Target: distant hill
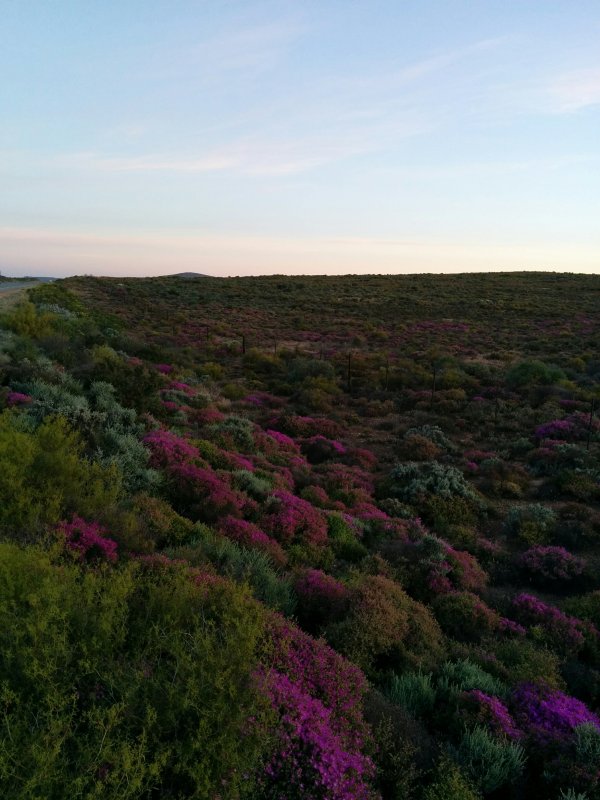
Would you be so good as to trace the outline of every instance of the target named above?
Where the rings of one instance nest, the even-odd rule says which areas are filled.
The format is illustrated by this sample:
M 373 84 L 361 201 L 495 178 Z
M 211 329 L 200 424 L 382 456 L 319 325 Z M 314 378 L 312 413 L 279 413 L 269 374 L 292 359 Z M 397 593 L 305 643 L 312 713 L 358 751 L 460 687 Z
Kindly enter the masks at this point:
M 194 272 L 181 272 L 168 277 L 175 277 L 188 279 L 203 278 L 207 278 L 211 276 L 205 274 Z

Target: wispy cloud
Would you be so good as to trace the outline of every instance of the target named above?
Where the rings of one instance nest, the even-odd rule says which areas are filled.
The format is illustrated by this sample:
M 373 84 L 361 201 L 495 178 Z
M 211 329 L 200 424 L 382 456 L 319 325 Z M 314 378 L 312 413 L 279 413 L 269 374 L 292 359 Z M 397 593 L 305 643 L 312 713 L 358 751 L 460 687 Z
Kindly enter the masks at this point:
M 555 111 L 559 113 L 572 113 L 596 105 L 600 105 L 600 67 L 596 67 L 566 72 L 554 80 L 550 86 L 548 92 Z
M 246 78 L 252 78 L 276 67 L 287 54 L 292 46 L 306 31 L 306 25 L 296 16 L 263 23 L 238 22 L 223 32 L 215 32 L 204 37 L 194 35 L 192 31 L 187 32 L 175 46 L 167 42 L 161 51 L 145 54 L 144 69 L 140 74 L 144 81 L 169 80 L 183 80 L 187 83 L 201 84 L 215 84 L 233 77 L 237 81 Z

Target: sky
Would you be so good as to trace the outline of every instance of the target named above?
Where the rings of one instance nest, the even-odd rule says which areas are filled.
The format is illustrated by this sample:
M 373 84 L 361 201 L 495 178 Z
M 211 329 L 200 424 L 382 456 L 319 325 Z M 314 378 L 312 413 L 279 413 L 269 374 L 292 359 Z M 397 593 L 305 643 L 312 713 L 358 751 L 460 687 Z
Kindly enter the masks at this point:
M 600 273 L 600 2 L 596 0 L 277 0 L 0 0 L 0 271 L 5 275 L 148 275 L 195 271 L 212 275 L 392 273 L 539 270 Z

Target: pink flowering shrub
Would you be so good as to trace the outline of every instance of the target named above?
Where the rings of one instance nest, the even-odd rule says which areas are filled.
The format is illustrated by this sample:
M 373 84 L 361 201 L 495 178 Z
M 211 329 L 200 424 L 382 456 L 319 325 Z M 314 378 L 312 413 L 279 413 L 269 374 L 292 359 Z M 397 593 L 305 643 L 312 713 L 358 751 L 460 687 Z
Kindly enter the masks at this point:
M 188 461 L 199 459 L 200 455 L 198 449 L 187 440 L 167 430 L 159 429 L 151 431 L 144 436 L 143 443 L 148 446 L 151 452 L 150 465 L 155 468 L 165 468 Z
M 64 521 L 59 524 L 58 531 L 64 536 L 66 545 L 71 550 L 79 555 L 82 560 L 104 560 L 114 564 L 117 560 L 117 543 L 104 535 L 108 532 L 97 522 L 89 522 L 74 514 L 71 522 Z
M 550 644 L 562 651 L 582 648 L 584 642 L 584 632 L 585 624 L 579 620 L 564 613 L 554 606 L 545 603 L 534 596 L 526 593 L 521 593 L 514 598 L 512 604 L 513 612 L 519 622 L 526 626 L 539 626 L 544 632 Z
M 175 368 L 171 365 L 167 364 L 158 364 L 154 366 L 158 372 L 162 374 L 169 374 L 173 372 Z
M 564 440 L 570 438 L 570 437 L 574 431 L 574 426 L 571 420 L 565 419 L 556 419 L 537 427 L 535 431 L 535 437 L 540 440 L 547 439 L 557 439 Z
M 211 406 L 204 407 L 206 408 L 193 409 L 189 414 L 189 420 L 200 426 L 207 426 L 221 422 L 225 419 L 225 415 L 215 407 Z
M 276 428 L 292 436 L 308 437 L 320 434 L 323 436 L 335 439 L 340 433 L 340 427 L 337 423 L 330 419 L 322 417 L 315 418 L 308 416 L 289 415 L 272 421 L 271 427 Z
M 287 450 L 295 452 L 299 452 L 300 448 L 298 444 L 294 440 L 294 439 L 279 431 L 270 429 L 265 431 L 266 435 L 272 440 L 277 443 L 278 447 Z
M 499 624 L 499 630 L 507 634 L 516 636 L 520 637 L 524 637 L 527 632 L 526 628 L 518 623 L 506 617 L 501 617 Z
M 190 463 L 174 463 L 167 472 L 171 482 L 171 490 L 176 503 L 195 518 L 209 522 L 213 521 L 224 515 L 242 516 L 245 509 L 255 506 L 249 498 L 231 488 L 227 473 L 218 473 L 209 468 L 202 468 Z
M 568 582 L 582 575 L 585 568 L 585 561 L 567 551 L 564 547 L 554 546 L 544 546 L 538 545 L 530 548 L 520 556 L 518 562 L 532 578 L 544 583 Z
M 346 451 L 345 462 L 353 466 L 357 466 L 365 470 L 372 471 L 375 467 L 378 460 L 376 455 L 371 451 L 364 448 L 351 448 Z
M 328 438 L 320 434 L 301 440 L 300 444 L 302 452 L 311 464 L 317 464 L 332 459 L 337 459 L 346 453 L 346 447 L 340 442 L 336 440 Z
M 29 395 L 14 391 L 9 391 L 6 398 L 6 402 L 9 407 L 16 406 L 21 406 L 30 404 L 32 401 L 32 397 Z
M 323 642 L 315 640 L 278 614 L 272 614 L 267 630 L 265 667 L 262 678 L 266 693 L 279 718 L 276 747 L 260 781 L 261 797 L 277 799 L 282 798 L 344 800 L 376 798 L 368 783 L 375 772 L 372 762 L 363 752 L 371 735 L 363 717 L 362 706 L 367 684 L 362 672 Z
M 275 490 L 266 505 L 266 513 L 262 521 L 264 530 L 284 544 L 295 542 L 313 545 L 324 545 L 327 541 L 327 521 L 325 516 L 308 502 L 284 490 Z
M 486 728 L 491 729 L 494 733 L 505 736 L 510 739 L 518 739 L 522 737 L 522 733 L 517 727 L 506 705 L 497 697 L 486 693 L 478 689 L 474 689 L 464 693 L 463 697 L 470 720 L 476 724 L 483 724 Z
M 192 397 L 196 395 L 197 391 L 184 382 L 178 381 L 171 381 L 168 385 L 164 391 L 176 392 L 184 394 L 189 397 Z
M 535 437 L 539 440 L 552 439 L 566 441 L 580 440 L 587 436 L 588 427 L 590 423 L 589 415 L 579 412 L 575 412 L 566 418 L 552 420 L 537 427 L 535 431 Z M 593 432 L 597 432 L 600 428 L 600 424 L 597 419 L 592 419 L 591 423 Z
M 440 538 L 427 533 L 413 540 L 408 540 L 399 552 L 410 563 L 410 585 L 415 594 L 426 599 L 430 596 L 456 591 L 481 592 L 487 584 L 488 577 L 474 556 L 465 551 L 457 550 Z
M 362 503 L 371 503 L 374 487 L 373 478 L 370 474 L 359 468 L 336 462 L 330 462 L 317 468 L 323 487 L 332 499 L 341 501 L 349 508 L 353 508 Z
M 299 619 L 304 628 L 313 632 L 318 631 L 323 625 L 342 614 L 346 607 L 350 592 L 345 585 L 331 576 L 317 569 L 306 569 L 296 580 L 294 587 L 299 599 Z
M 287 563 L 287 558 L 279 543 L 265 534 L 258 526 L 248 521 L 231 516 L 227 516 L 219 521 L 219 530 L 228 538 L 233 540 L 246 547 L 263 551 L 268 554 L 277 566 L 283 566 Z

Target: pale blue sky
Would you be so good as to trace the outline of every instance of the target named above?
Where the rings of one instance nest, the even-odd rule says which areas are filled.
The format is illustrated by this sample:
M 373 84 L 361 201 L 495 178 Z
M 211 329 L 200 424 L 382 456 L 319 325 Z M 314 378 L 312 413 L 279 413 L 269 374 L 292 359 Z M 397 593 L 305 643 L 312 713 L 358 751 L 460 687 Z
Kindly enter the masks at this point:
M 213 274 L 399 272 L 535 269 L 600 273 L 600 2 L 580 0 L 402 0 L 299 0 L 292 2 L 85 0 L 0 0 L 0 270 L 6 274 L 153 274 L 192 270 Z

